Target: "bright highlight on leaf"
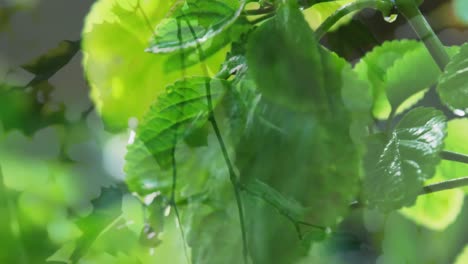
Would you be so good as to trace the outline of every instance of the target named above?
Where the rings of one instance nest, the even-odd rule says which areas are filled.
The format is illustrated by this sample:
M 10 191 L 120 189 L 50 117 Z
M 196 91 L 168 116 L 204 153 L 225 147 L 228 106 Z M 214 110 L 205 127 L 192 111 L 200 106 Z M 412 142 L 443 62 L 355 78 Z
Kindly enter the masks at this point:
M 434 176 L 435 169 L 440 160 L 439 153 L 442 149 L 444 139 L 446 135 L 446 124 L 445 117 L 440 111 L 430 108 L 416 108 L 405 115 L 395 128 L 388 136 L 382 135 L 374 135 L 369 139 L 368 150 L 365 160 L 366 175 L 364 181 L 363 189 L 365 198 L 371 208 L 378 208 L 383 211 L 389 211 L 413 204 L 422 188 L 424 182 Z

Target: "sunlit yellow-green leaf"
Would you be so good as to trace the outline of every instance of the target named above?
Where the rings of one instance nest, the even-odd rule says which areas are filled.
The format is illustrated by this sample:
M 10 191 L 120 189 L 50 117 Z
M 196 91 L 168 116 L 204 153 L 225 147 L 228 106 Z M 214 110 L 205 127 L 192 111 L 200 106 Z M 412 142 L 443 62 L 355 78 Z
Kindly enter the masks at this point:
M 329 1 L 315 4 L 311 7 L 303 11 L 306 20 L 311 28 L 315 30 L 329 17 L 335 12 L 342 7 L 353 2 L 355 2 L 358 0 L 341 0 L 337 1 Z M 331 27 L 330 31 L 336 30 L 340 26 L 347 23 L 351 20 L 354 13 L 349 14 L 343 17 L 336 23 Z
M 182 71 L 174 71 L 169 73 L 165 72 L 165 63 L 170 55 L 156 55 L 145 52 L 156 26 L 170 11 L 176 0 L 137 1 L 100 0 L 94 4 L 85 21 L 82 39 L 82 46 L 84 54 L 83 64 L 87 78 L 91 86 L 91 96 L 105 122 L 107 129 L 115 130 L 126 128 L 130 117 L 141 118 L 150 105 L 165 88 L 169 84 L 181 78 L 185 75 L 203 75 L 203 71 L 200 65 L 194 65 Z M 226 49 L 222 49 L 204 62 L 215 72 L 224 58 Z
M 465 246 L 465 247 L 462 252 L 458 255 L 454 264 L 464 264 L 468 263 L 468 246 Z
M 455 221 L 462 208 L 464 199 L 464 191 L 457 189 L 450 190 L 423 195 L 418 196 L 417 200 L 415 205 L 401 209 L 400 211 L 403 215 L 419 224 L 435 230 L 443 230 Z M 444 179 L 436 173 L 436 177 L 425 183 L 428 184 L 443 181 Z
M 444 150 L 461 153 L 464 154 L 468 154 L 468 118 L 451 119 L 448 123 L 447 138 L 445 139 L 445 143 Z M 453 179 L 468 176 L 468 165 L 461 163 L 452 161 L 442 160 L 438 168 L 438 173 L 444 180 Z M 464 187 L 465 193 L 468 193 L 468 187 Z

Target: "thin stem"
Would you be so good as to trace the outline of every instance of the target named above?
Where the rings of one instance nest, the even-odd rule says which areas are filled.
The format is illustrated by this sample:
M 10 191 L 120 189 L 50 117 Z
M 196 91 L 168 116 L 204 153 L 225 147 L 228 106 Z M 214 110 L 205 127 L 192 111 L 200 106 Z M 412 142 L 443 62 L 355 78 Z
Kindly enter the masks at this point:
M 418 7 L 413 0 L 396 0 L 396 5 L 398 9 L 408 21 L 411 26 L 419 38 L 424 44 L 428 50 L 439 67 L 441 71 L 444 71 L 446 65 L 449 63 L 450 59 L 445 49 L 440 40 L 434 32 L 429 24 L 425 18 L 420 11 Z
M 441 191 L 448 190 L 461 187 L 468 186 L 468 177 L 461 177 L 463 178 L 458 178 L 437 183 L 433 184 L 423 187 L 423 189 L 419 195 L 423 195 Z
M 454 152 L 448 151 L 442 151 L 440 154 L 441 158 L 445 160 L 457 162 L 468 164 L 468 155 Z
M 358 11 L 366 8 L 370 8 L 379 10 L 386 15 L 389 14 L 393 7 L 390 1 L 376 0 L 365 0 L 361 1 L 356 1 L 343 6 L 337 10 L 330 16 L 319 26 L 315 32 L 317 38 L 320 39 L 324 36 L 327 31 L 342 18 L 350 13 Z
M 256 24 L 264 21 L 275 16 L 275 13 L 271 13 L 267 14 L 263 16 L 262 16 L 250 21 L 251 24 Z
M 266 7 L 265 7 L 258 9 L 244 10 L 243 14 L 244 13 L 246 15 L 257 15 L 268 14 L 274 11 L 275 10 L 274 6 L 268 6 Z
M 178 226 L 180 228 L 181 238 L 182 238 L 184 254 L 186 259 L 187 263 L 190 263 L 189 255 L 188 255 L 186 243 L 185 233 L 180 218 L 181 220 L 180 215 L 178 209 L 177 204 L 175 201 L 175 194 L 177 183 L 177 170 L 175 154 L 175 146 L 172 150 L 172 172 L 173 170 L 172 186 L 171 199 L 170 203 L 172 207 L 174 210 Z
M 466 186 L 468 186 L 468 175 L 467 177 L 463 177 L 445 181 L 440 182 L 429 185 L 423 187 L 421 191 L 418 195 L 424 195 L 442 191 L 449 190 Z M 352 209 L 357 209 L 362 208 L 366 206 L 367 205 L 359 201 L 354 201 L 348 206 Z
M 208 78 L 205 82 L 205 86 L 207 95 L 207 103 L 209 115 L 209 120 L 212 125 L 222 152 L 226 165 L 227 165 L 230 179 L 234 192 L 237 205 L 240 224 L 241 235 L 243 244 L 243 259 L 245 264 L 249 263 L 248 262 L 248 252 L 246 232 L 245 221 L 244 223 L 243 205 L 240 193 L 237 177 L 232 164 L 229 157 L 228 152 L 220 131 L 216 120 L 214 116 L 214 111 L 211 94 L 211 86 L 210 81 Z M 189 21 L 186 18 L 186 22 L 192 35 L 194 38 L 200 61 L 203 61 L 202 58 L 206 58 L 203 49 L 202 49 L 194 30 Z M 209 77 L 209 72 L 205 63 L 201 63 L 201 67 L 203 72 L 205 76 Z
M 277 204 L 267 197 L 260 195 L 253 191 L 245 185 L 241 185 L 241 189 L 250 195 L 256 197 L 260 199 L 278 211 L 279 215 L 280 214 L 289 220 L 294 226 L 298 235 L 299 239 L 303 240 L 302 239 L 302 234 L 300 226 L 302 225 L 319 229 L 324 231 L 328 229 L 325 227 L 298 220 L 293 216 L 286 210 L 277 205 Z

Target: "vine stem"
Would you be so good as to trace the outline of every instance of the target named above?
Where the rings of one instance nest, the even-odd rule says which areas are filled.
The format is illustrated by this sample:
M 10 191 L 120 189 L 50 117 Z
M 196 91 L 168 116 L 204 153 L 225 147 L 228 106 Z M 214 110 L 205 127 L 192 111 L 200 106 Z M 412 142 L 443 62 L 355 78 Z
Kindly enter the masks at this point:
M 315 32 L 317 38 L 321 39 L 330 28 L 342 18 L 350 13 L 358 11 L 366 8 L 370 8 L 380 10 L 383 14 L 388 15 L 393 7 L 390 1 L 380 0 L 364 0 L 360 1 L 356 1 L 348 4 L 341 7 L 337 10 L 330 16 L 319 26 Z
M 425 186 L 421 192 L 420 195 L 428 194 L 441 191 L 457 188 L 465 186 L 468 186 L 468 177 L 461 177 L 463 178 L 458 178 L 437 183 Z
M 238 178 L 236 174 L 228 153 L 225 143 L 223 139 L 218 125 L 216 119 L 214 115 L 214 111 L 211 94 L 211 87 L 209 79 L 205 81 L 205 85 L 207 96 L 207 104 L 209 115 L 209 120 L 212 126 L 218 141 L 220 147 L 222 152 L 223 157 L 228 169 L 229 175 L 230 180 L 234 191 L 239 216 L 240 226 L 243 248 L 243 260 L 245 264 L 249 263 L 248 262 L 248 252 L 246 230 L 246 225 L 245 225 L 242 199 L 240 193 L 240 188 L 238 182 Z M 196 43 L 196 47 L 197 49 L 200 62 L 205 58 L 205 55 L 194 30 L 187 18 L 184 18 L 194 39 Z M 205 63 L 201 63 L 201 68 L 205 76 L 209 77 L 209 71 Z
M 467 177 L 463 177 L 449 180 L 436 183 L 430 185 L 424 186 L 418 195 L 425 195 L 437 192 L 468 186 L 468 175 Z M 354 201 L 348 206 L 353 209 L 357 209 L 365 207 L 365 204 L 359 201 Z
M 173 169 L 172 187 L 171 198 L 170 203 L 174 211 L 176 218 L 178 226 L 179 226 L 182 240 L 184 253 L 187 263 L 190 263 L 189 255 L 188 255 L 186 239 L 185 234 L 181 220 L 177 204 L 175 201 L 175 194 L 177 183 L 177 170 L 175 154 L 175 146 L 172 150 L 172 171 Z
M 437 64 L 441 71 L 444 71 L 446 65 L 449 63 L 450 59 L 445 49 L 440 40 L 435 33 L 425 18 L 420 11 L 414 0 L 395 0 L 396 6 L 400 12 L 407 20 L 419 38 L 424 44 L 430 53 Z
M 458 162 L 468 164 L 468 155 L 454 152 L 448 151 L 442 151 L 440 154 L 441 158 L 445 160 Z

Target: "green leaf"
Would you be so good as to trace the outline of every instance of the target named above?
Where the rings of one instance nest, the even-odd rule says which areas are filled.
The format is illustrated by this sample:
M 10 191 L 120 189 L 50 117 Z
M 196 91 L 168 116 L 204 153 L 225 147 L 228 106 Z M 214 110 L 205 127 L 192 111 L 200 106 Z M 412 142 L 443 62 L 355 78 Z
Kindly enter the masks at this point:
M 455 14 L 458 18 L 466 24 L 468 24 L 468 12 L 465 10 L 468 10 L 468 1 L 466 0 L 455 0 L 454 2 L 454 6 Z
M 158 95 L 164 92 L 166 86 L 185 76 L 204 75 L 203 71 L 199 65 L 188 66 L 183 70 L 167 72 L 166 63 L 171 55 L 156 55 L 144 52 L 148 41 L 153 34 L 153 27 L 163 20 L 170 10 L 175 1 L 145 1 L 131 0 L 127 1 L 107 0 L 101 0 L 96 2 L 86 18 L 82 38 L 82 46 L 84 54 L 83 64 L 86 75 L 91 87 L 91 97 L 108 130 L 121 130 L 127 128 L 129 119 L 133 117 L 140 119 Z M 217 70 L 224 59 L 226 49 L 222 49 L 204 61 L 210 71 Z
M 268 203 L 278 210 L 280 213 L 285 214 L 295 219 L 299 219 L 304 216 L 305 208 L 296 201 L 283 196 L 283 195 L 271 187 L 267 184 L 257 179 L 255 179 L 247 183 L 243 188 L 249 193 L 256 197 L 261 198 Z
M 468 262 L 468 246 L 465 246 L 462 252 L 457 256 L 455 264 L 463 264 Z
M 148 184 L 151 182 L 150 189 L 166 188 L 171 184 L 172 180 L 162 181 L 154 174 L 154 170 L 157 170 L 155 160 L 163 170 L 171 167 L 172 153 L 178 143 L 189 135 L 193 130 L 201 127 L 207 122 L 209 113 L 207 102 L 207 95 L 206 85 L 210 85 L 213 106 L 217 105 L 229 86 L 228 82 L 221 80 L 198 77 L 179 81 L 167 88 L 166 93 L 160 96 L 147 113 L 138 128 L 135 139 L 133 144 L 129 145 L 126 160 L 127 183 L 131 189 L 141 194 L 148 193 L 143 189 L 148 188 Z
M 391 110 L 391 107 L 388 101 L 385 88 L 386 79 L 385 78 L 387 70 L 404 54 L 416 49 L 422 45 L 416 41 L 410 40 L 402 40 L 398 41 L 385 42 L 380 46 L 376 47 L 372 51 L 367 53 L 356 65 L 354 69 L 362 79 L 367 79 L 370 83 L 372 88 L 374 101 L 373 108 L 373 115 L 378 118 L 382 119 L 387 118 Z
M 434 193 L 426 195 L 418 196 L 416 204 L 410 207 L 401 209 L 400 212 L 406 217 L 412 220 L 418 224 L 434 230 L 443 230 L 455 221 L 462 209 L 464 200 L 464 191 L 456 189 L 454 190 L 448 190 L 441 192 Z M 425 182 L 426 185 L 431 183 L 440 182 L 444 180 L 437 172 L 436 176 L 429 181 Z
M 370 83 L 372 88 L 374 100 L 373 115 L 379 119 L 383 119 L 387 118 L 392 110 L 399 114 L 413 105 L 423 97 L 427 88 L 436 83 L 441 73 L 437 65 L 423 44 L 424 43 L 410 40 L 386 42 L 365 55 L 354 68 L 361 79 L 367 79 Z M 451 57 L 457 52 L 459 48 L 455 46 L 446 48 Z M 425 72 L 424 78 L 419 77 L 421 72 Z
M 179 5 L 170 17 L 161 21 L 156 28 L 153 39 L 147 51 L 154 53 L 170 53 L 181 49 L 194 48 L 212 39 L 230 28 L 240 16 L 245 4 L 245 0 L 240 1 L 234 0 L 221 1 L 215 0 L 188 0 L 183 5 Z M 229 42 L 227 38 L 226 44 Z
M 459 54 L 455 55 L 449 64 L 447 65 L 443 74 L 440 78 L 437 88 L 437 90 L 443 102 L 448 105 L 451 109 L 461 111 L 468 115 L 468 44 L 466 44 L 461 47 Z
M 365 199 L 371 207 L 376 207 L 384 211 L 394 210 L 404 206 L 412 205 L 421 190 L 424 181 L 433 177 L 436 167 L 440 160 L 439 153 L 442 149 L 444 139 L 446 135 L 446 125 L 445 116 L 440 111 L 430 108 L 416 108 L 405 115 L 387 138 L 380 135 L 375 135 L 369 138 L 368 151 L 365 160 L 366 175 L 363 186 Z
M 344 61 L 320 46 L 300 11 L 294 7 L 284 5 L 277 10 L 277 15 L 257 28 L 250 37 L 247 49 L 248 74 L 254 81 L 262 96 L 252 96 L 247 124 L 236 152 L 236 163 L 242 182 L 247 184 L 258 180 L 266 184 L 271 191 L 282 196 L 281 203 L 288 201 L 295 201 L 306 210 L 300 220 L 320 226 L 335 226 L 338 218 L 347 212 L 348 206 L 357 191 L 359 174 L 359 151 L 350 137 L 351 114 L 348 108 L 361 109 L 366 108 L 365 102 L 355 101 L 351 98 L 344 102 L 343 89 L 351 83 L 346 83 L 347 70 L 352 70 Z M 254 257 L 254 262 L 265 263 L 292 263 L 301 251 L 300 242 L 291 223 L 269 204 L 253 203 L 246 210 L 246 215 L 257 221 L 246 229 L 258 231 L 257 239 L 249 245 L 252 252 L 258 252 Z M 274 251 L 279 247 L 283 248 L 281 252 Z M 269 224 L 262 226 L 258 224 L 265 222 Z M 274 239 L 281 236 L 280 242 Z M 285 230 L 285 225 L 292 230 Z
M 460 153 L 467 154 L 468 152 L 468 145 L 466 133 L 468 130 L 468 118 L 462 118 L 458 119 L 454 119 L 449 121 L 447 127 L 447 135 L 444 146 L 444 150 Z M 442 160 L 438 167 L 437 174 L 444 179 L 447 180 L 468 176 L 468 165 L 452 161 Z M 468 187 L 464 187 L 465 193 L 468 193 Z
M 392 109 L 397 110 L 400 105 L 409 97 L 425 89 L 430 87 L 436 83 L 441 73 L 440 69 L 425 46 L 420 43 L 418 48 L 415 49 L 406 53 L 393 64 L 387 71 L 385 77 L 385 90 Z M 449 54 L 452 55 L 459 51 L 459 47 L 451 47 L 446 49 Z M 421 94 L 419 98 L 413 98 L 412 102 L 415 103 L 425 94 Z M 424 73 L 424 77 L 420 77 L 422 72 Z
M 59 43 L 58 46 L 50 50 L 46 53 L 31 61 L 21 66 L 21 67 L 29 72 L 37 75 L 50 76 L 56 72 L 68 63 L 78 51 L 80 48 L 80 41 L 72 41 L 64 40 Z
M 359 0 L 339 0 L 337 1 L 332 1 L 317 3 L 308 8 L 303 11 L 305 18 L 311 28 L 315 30 L 329 17 L 334 14 L 337 10 L 346 5 L 355 2 Z M 348 23 L 356 12 L 347 15 L 343 17 L 336 23 L 330 28 L 330 31 L 334 31 L 342 25 Z
M 196 212 L 193 217 L 191 227 L 187 237 L 187 243 L 192 249 L 191 259 L 193 264 L 207 264 L 230 263 L 242 263 L 242 244 L 238 228 L 237 215 L 233 215 L 229 210 L 215 210 L 206 208 L 206 206 L 200 206 L 197 208 L 191 208 Z M 225 204 L 225 208 L 232 208 Z

